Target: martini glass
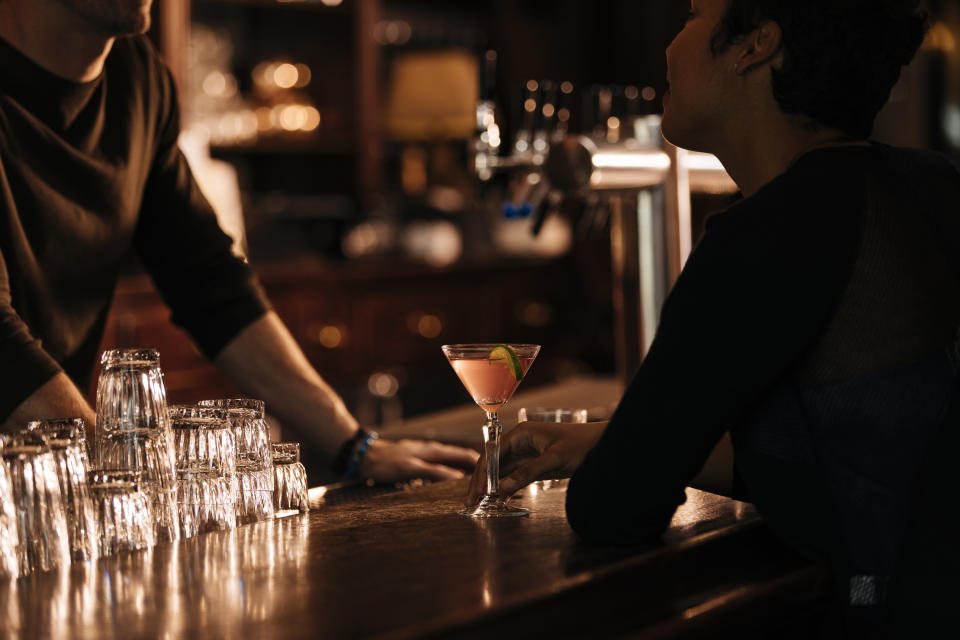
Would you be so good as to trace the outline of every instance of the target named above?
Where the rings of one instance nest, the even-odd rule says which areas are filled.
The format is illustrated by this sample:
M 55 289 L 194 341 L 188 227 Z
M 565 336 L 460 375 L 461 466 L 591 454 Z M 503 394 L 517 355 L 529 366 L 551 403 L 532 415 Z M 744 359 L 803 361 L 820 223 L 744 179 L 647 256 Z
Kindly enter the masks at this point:
M 442 346 L 442 350 L 459 378 L 478 406 L 486 412 L 487 421 L 483 426 L 486 463 L 486 494 L 477 506 L 460 511 L 461 514 L 476 518 L 486 518 L 528 515 L 528 510 L 507 505 L 499 490 L 499 443 L 502 427 L 498 420 L 498 412 L 511 398 L 540 350 L 540 345 L 518 344 L 491 344 L 463 344 Z

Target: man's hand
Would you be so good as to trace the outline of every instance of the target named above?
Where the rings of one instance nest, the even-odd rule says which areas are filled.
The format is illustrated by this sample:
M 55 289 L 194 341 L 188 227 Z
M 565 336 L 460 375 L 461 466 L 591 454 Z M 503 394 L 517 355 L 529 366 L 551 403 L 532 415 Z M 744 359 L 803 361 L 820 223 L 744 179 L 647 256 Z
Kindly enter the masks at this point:
M 606 427 L 606 422 L 579 424 L 544 422 L 524 422 L 504 435 L 500 444 L 500 495 L 507 497 L 535 480 L 565 478 L 570 476 L 583 460 L 587 452 L 596 444 Z M 476 505 L 484 496 L 486 488 L 486 459 L 482 456 L 472 476 L 464 503 L 469 507 Z
M 474 450 L 432 441 L 408 440 L 388 440 L 378 439 L 372 443 L 360 468 L 360 476 L 380 482 L 389 483 L 415 478 L 434 480 L 458 479 L 464 476 L 464 470 L 473 469 L 480 455 Z

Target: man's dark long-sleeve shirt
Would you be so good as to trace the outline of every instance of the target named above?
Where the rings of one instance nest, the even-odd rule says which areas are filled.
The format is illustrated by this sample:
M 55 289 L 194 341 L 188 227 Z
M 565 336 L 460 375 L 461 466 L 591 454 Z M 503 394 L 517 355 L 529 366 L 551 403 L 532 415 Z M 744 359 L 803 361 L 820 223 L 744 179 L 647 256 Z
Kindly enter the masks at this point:
M 220 229 L 212 211 L 200 192 L 177 145 L 179 126 L 176 94 L 171 75 L 145 37 L 117 39 L 97 80 L 85 83 L 70 82 L 47 71 L 0 39 L 0 422 L 25 399 L 62 369 L 83 389 L 93 367 L 114 288 L 124 258 L 132 247 L 173 312 L 173 321 L 187 329 L 205 353 L 213 356 L 238 332 L 268 308 L 246 263 L 230 254 L 231 241 Z
M 940 423 L 953 391 L 954 369 L 948 350 L 960 325 L 960 175 L 938 154 L 875 146 L 824 148 L 804 155 L 792 168 L 753 195 L 710 219 L 706 231 L 665 304 L 657 336 L 603 436 L 571 480 L 566 506 L 571 525 L 586 539 L 624 543 L 655 537 L 666 527 L 685 490 L 725 431 L 732 431 L 738 475 L 768 523 L 792 544 L 816 557 L 830 557 L 851 574 L 888 572 L 908 508 L 910 489 L 924 451 Z

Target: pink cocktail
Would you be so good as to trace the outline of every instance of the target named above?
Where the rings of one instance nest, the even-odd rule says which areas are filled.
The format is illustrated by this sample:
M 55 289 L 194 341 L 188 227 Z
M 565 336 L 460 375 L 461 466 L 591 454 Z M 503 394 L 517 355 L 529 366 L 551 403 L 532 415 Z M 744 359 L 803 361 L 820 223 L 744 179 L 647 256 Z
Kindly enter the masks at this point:
M 461 381 L 476 403 L 486 412 L 487 422 L 483 426 L 487 467 L 487 489 L 485 497 L 477 506 L 461 512 L 472 517 L 481 518 L 528 515 L 527 509 L 508 506 L 499 492 L 499 440 L 502 428 L 498 420 L 498 411 L 509 401 L 539 352 L 539 345 L 516 344 L 479 344 L 443 345 L 442 350 Z

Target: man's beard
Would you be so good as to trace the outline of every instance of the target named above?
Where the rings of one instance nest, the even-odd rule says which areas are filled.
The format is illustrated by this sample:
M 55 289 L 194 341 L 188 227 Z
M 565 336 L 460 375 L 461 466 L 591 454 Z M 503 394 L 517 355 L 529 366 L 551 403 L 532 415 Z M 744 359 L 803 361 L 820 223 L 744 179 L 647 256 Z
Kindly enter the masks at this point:
M 138 35 L 146 32 L 149 28 L 151 23 L 150 8 L 153 0 L 59 0 L 59 2 L 71 10 L 98 31 L 112 37 Z

